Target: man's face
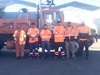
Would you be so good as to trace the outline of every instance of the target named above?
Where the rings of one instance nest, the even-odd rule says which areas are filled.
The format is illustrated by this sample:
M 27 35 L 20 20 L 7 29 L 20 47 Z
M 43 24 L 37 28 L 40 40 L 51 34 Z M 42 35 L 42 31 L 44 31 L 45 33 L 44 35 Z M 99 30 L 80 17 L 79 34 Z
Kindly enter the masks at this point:
M 82 21 L 81 26 L 85 26 L 85 23 L 83 22 Z
M 37 27 L 35 25 L 31 25 L 32 29 L 33 28 Z
M 70 21 L 66 23 L 68 24 L 66 25 L 71 26 L 71 22 Z
M 17 28 L 19 30 L 21 30 L 21 26 L 19 24 Z
M 71 24 L 68 24 L 68 26 L 71 26 Z
M 45 24 L 44 29 L 47 29 L 49 27 L 46 25 Z

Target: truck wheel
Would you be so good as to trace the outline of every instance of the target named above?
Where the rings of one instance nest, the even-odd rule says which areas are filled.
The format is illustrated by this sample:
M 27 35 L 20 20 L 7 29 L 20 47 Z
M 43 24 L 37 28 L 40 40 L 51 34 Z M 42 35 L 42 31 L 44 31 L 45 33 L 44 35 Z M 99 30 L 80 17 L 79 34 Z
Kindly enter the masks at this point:
M 92 37 L 91 37 L 88 43 L 89 48 L 94 42 L 94 38 Z
M 6 48 L 10 50 L 13 49 L 15 49 L 15 44 L 13 40 L 7 40 L 6 43 Z
M 4 47 L 4 43 L 2 39 L 0 39 L 0 50 Z

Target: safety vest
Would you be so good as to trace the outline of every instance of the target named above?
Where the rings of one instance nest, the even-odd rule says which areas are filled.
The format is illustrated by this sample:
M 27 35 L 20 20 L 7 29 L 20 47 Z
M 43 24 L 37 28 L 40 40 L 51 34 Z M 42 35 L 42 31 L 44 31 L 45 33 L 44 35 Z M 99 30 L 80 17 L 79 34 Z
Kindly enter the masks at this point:
M 71 26 L 72 27 L 67 27 L 65 31 L 65 36 L 67 37 L 71 36 L 75 36 L 75 32 L 73 27 Z
M 26 34 L 25 34 L 24 30 L 19 30 L 21 31 L 16 30 L 13 35 L 14 39 L 15 39 L 15 43 L 18 42 L 19 42 L 20 45 L 24 45 L 25 43 Z
M 73 27 L 71 25 L 69 28 L 68 26 L 65 30 L 65 40 L 68 41 L 73 41 L 75 36 L 75 31 Z
M 41 36 L 42 41 L 45 41 L 45 39 L 48 41 L 50 41 L 51 35 L 51 31 L 48 29 L 44 30 L 46 29 L 42 29 L 40 33 L 40 38 Z
M 75 37 L 73 38 L 77 39 L 78 37 L 78 27 L 75 27 L 74 29 L 75 33 Z
M 33 36 L 31 37 L 35 37 L 38 33 L 39 35 L 39 29 L 37 28 L 29 28 L 27 34 L 28 35 Z M 34 40 L 31 38 L 29 38 L 29 43 L 33 43 L 38 41 L 38 37 L 37 36 Z
M 91 34 L 91 29 L 87 26 L 80 26 L 78 29 L 78 31 L 79 39 L 83 41 L 87 40 L 87 39 Z
M 57 42 L 64 42 L 64 34 L 65 28 L 62 26 L 55 26 L 55 27 L 53 31 L 54 37 L 54 41 Z

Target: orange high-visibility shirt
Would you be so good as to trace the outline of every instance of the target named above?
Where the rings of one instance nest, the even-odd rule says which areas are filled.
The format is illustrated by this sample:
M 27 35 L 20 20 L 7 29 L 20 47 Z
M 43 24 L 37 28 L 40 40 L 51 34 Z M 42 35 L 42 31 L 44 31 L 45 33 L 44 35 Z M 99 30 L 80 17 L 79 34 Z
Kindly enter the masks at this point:
M 76 27 L 74 28 L 75 32 L 75 37 L 77 40 L 78 34 L 78 27 Z
M 25 44 L 26 34 L 24 30 L 19 30 L 21 31 L 16 30 L 13 35 L 13 36 L 16 40 L 14 41 L 18 41 L 20 45 L 21 45 Z
M 86 34 L 91 35 L 91 31 L 90 27 L 86 26 L 80 26 L 78 29 L 78 34 L 81 33 L 88 33 Z M 85 41 L 83 40 L 88 40 L 86 39 L 80 38 L 80 40 Z
M 42 29 L 40 33 L 40 36 L 43 42 L 44 41 L 47 40 L 45 41 L 50 41 L 51 35 L 51 31 L 48 29 L 44 30 L 46 29 Z
M 75 31 L 73 27 L 71 25 L 69 28 L 68 26 L 65 30 L 65 35 L 66 37 L 75 36 Z
M 34 37 L 39 34 L 39 29 L 37 28 L 29 28 L 27 34 L 27 35 L 31 35 L 30 36 Z M 29 38 L 29 43 L 33 43 L 38 41 L 38 37 L 34 38 L 36 39 Z
M 64 42 L 64 40 L 65 36 L 64 38 L 65 29 L 62 25 L 60 26 L 55 26 L 54 30 L 53 31 L 54 37 L 54 41 L 57 42 Z

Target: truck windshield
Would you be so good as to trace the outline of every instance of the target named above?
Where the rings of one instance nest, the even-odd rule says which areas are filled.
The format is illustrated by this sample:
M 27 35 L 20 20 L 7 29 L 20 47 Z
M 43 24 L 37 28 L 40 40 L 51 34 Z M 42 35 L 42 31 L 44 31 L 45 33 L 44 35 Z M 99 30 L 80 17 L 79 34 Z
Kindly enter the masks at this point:
M 61 20 L 60 16 L 58 12 L 55 12 L 51 13 L 47 13 L 46 16 L 46 22 L 50 23 L 54 22 L 61 21 Z

